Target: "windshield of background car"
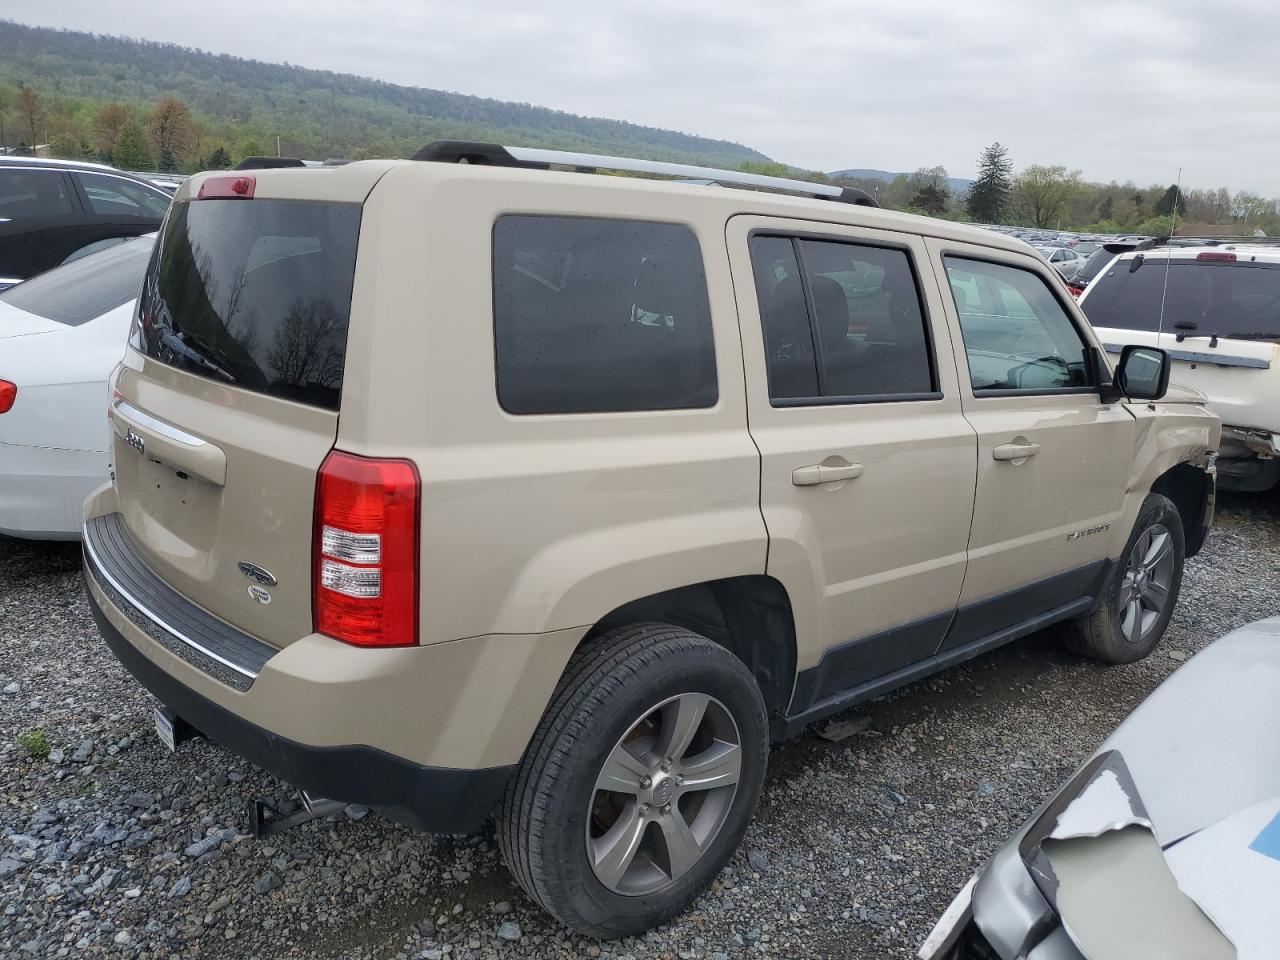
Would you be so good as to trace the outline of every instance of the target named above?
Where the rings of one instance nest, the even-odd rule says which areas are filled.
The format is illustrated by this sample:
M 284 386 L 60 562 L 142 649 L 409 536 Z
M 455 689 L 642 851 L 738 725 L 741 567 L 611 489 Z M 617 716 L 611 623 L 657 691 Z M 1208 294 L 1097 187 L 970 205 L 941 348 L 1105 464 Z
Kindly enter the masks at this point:
M 154 243 L 154 237 L 144 237 L 118 244 L 55 268 L 0 293 L 0 300 L 26 312 L 71 326 L 78 326 L 96 318 L 136 298 Z
M 1094 281 L 1082 306 L 1091 323 L 1097 327 L 1152 331 L 1159 328 L 1168 333 L 1280 342 L 1280 264 L 1240 260 L 1234 261 L 1154 258 L 1147 256 L 1138 269 L 1130 271 L 1133 259 L 1117 260 L 1112 267 Z M 1163 324 L 1159 321 L 1162 301 L 1164 305 Z M 1165 290 L 1166 264 L 1169 281 Z
M 359 204 L 294 200 L 207 199 L 177 203 L 172 210 L 145 279 L 133 344 L 148 356 L 185 371 L 239 387 L 329 409 L 339 408 L 361 211 Z

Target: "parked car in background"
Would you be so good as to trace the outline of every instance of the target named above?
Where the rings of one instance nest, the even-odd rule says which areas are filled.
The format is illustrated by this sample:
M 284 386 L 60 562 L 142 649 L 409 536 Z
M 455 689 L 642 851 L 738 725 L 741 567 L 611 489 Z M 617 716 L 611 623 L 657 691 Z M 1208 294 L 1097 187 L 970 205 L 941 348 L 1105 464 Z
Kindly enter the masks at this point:
M 169 205 L 170 194 L 149 181 L 101 164 L 60 160 L 6 156 L 0 158 L 0 290 L 63 263 L 78 252 L 104 240 L 141 235 L 156 231 Z
M 1071 278 L 1084 262 L 1084 258 L 1073 250 L 1066 247 L 1037 245 L 1036 249 L 1065 280 Z
M 503 857 L 528 896 L 575 931 L 598 938 L 637 934 L 684 911 L 736 852 L 761 792 L 771 744 L 853 704 L 1056 623 L 1073 650 L 1108 663 L 1133 662 L 1155 649 L 1176 606 L 1184 558 L 1199 550 L 1212 517 L 1218 421 L 1197 395 L 1168 390 L 1168 359 L 1153 347 L 1128 350 L 1114 369 L 1057 276 L 1021 242 L 967 226 L 879 210 L 862 191 L 719 170 L 714 180 L 802 195 L 570 172 L 586 167 L 708 178 L 705 168 L 475 143 L 442 142 L 407 160 L 196 175 L 179 189 L 142 287 L 136 328 L 112 382 L 113 478 L 86 500 L 84 541 L 89 602 L 107 645 L 161 704 L 156 731 L 171 744 L 178 719 L 317 796 L 372 806 L 421 829 L 468 833 L 496 813 Z
M 82 504 L 88 493 L 108 478 L 109 430 L 104 417 L 107 376 L 123 354 L 135 302 L 154 239 L 153 235 L 125 240 L 107 249 L 86 255 L 0 293 L 0 533 L 32 539 L 72 539 L 80 537 Z
M 1105 242 L 1088 254 L 1086 261 L 1068 280 L 1068 286 L 1073 296 L 1078 299 L 1093 279 L 1103 271 L 1118 254 L 1151 245 L 1154 241 L 1118 240 Z
M 1233 241 L 1177 238 L 1164 244 L 1122 253 L 1086 289 L 1079 303 L 1109 350 L 1118 351 L 1126 344 L 1146 344 L 1164 347 L 1173 359 L 1175 380 L 1203 392 L 1224 422 L 1218 470 L 1224 488 L 1251 491 L 1267 490 L 1280 481 L 1280 243 L 1250 238 Z
M 1273 960 L 1280 934 L 1280 738 L 1280 617 L 1236 629 L 1199 652 L 1141 703 L 1064 786 L 1044 804 L 962 889 L 919 951 L 920 960 L 1122 960 L 1182 958 L 1189 960 Z

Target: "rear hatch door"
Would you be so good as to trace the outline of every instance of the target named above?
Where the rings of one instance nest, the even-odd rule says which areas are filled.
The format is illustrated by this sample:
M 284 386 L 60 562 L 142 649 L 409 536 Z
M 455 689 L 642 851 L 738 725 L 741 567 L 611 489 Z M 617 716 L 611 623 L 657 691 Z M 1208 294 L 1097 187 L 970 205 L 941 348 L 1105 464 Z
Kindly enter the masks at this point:
M 117 373 L 110 410 L 118 503 L 128 537 L 141 560 L 175 589 L 216 616 L 279 648 L 311 632 L 311 553 L 316 475 L 336 436 L 363 199 L 385 167 L 361 165 L 362 169 L 267 171 L 248 178 L 251 197 L 229 195 L 227 179 L 195 178 L 178 193 L 145 278 L 130 349 Z M 205 199 L 191 199 L 207 183 Z
M 1117 260 L 1089 286 L 1080 304 L 1107 347 L 1116 353 L 1126 343 L 1157 345 L 1169 351 L 1174 362 L 1173 379 L 1204 392 L 1214 410 L 1227 425 L 1280 431 L 1280 263 L 1267 262 L 1258 254 L 1242 251 L 1217 251 L 1173 258 L 1145 253 L 1135 268 L 1136 257 Z

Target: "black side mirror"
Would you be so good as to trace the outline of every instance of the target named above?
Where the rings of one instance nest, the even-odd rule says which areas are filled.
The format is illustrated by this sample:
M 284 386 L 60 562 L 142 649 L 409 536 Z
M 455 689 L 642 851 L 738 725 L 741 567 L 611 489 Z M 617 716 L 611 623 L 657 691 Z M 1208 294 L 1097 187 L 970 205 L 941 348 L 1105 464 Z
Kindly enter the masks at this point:
M 1167 393 L 1171 372 L 1171 363 L 1168 353 L 1160 348 L 1131 344 L 1123 347 L 1115 378 L 1117 386 L 1132 400 L 1159 400 Z

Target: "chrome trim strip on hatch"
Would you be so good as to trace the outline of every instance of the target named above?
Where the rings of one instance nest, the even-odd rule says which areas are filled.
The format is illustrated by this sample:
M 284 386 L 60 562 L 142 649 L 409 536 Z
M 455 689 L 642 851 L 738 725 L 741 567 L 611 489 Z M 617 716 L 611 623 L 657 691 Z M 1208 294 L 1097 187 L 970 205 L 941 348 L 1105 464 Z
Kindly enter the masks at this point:
M 112 404 L 113 408 L 126 417 L 162 436 L 173 441 L 195 448 L 206 446 L 207 442 L 201 438 L 188 433 L 139 409 L 127 401 L 121 398 L 116 398 Z
M 252 680 L 260 675 L 213 652 L 179 632 L 140 602 L 131 594 L 108 572 L 94 548 L 86 523 L 82 533 L 82 543 L 94 566 L 95 575 L 100 575 L 125 599 L 140 613 L 168 634 L 216 662 Z

